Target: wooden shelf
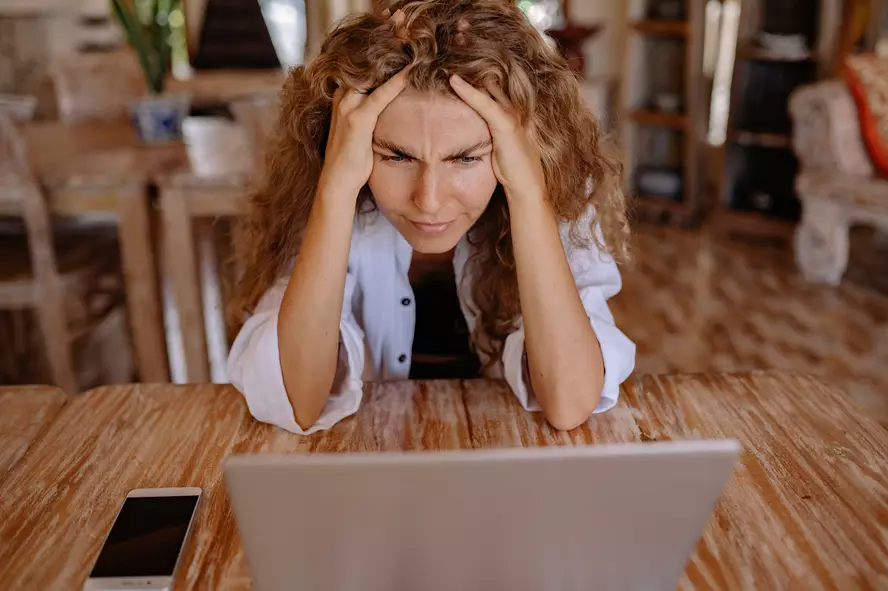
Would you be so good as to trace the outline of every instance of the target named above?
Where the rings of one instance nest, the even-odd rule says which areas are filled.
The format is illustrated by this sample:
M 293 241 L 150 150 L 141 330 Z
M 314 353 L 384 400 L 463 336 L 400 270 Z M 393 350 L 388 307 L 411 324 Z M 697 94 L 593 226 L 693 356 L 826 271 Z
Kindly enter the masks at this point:
M 648 110 L 644 109 L 631 110 L 629 116 L 632 121 L 642 125 L 680 129 L 686 129 L 688 124 L 688 119 L 686 115 L 682 113 L 671 113 Z
M 793 149 L 792 137 L 787 134 L 741 131 L 731 131 L 728 136 L 731 141 L 744 146 L 783 149 Z
M 677 15 L 673 18 L 649 18 L 641 8 L 650 2 L 618 2 L 624 9 L 624 27 L 621 32 L 624 55 L 623 77 L 617 102 L 625 165 L 623 179 L 627 194 L 633 194 L 631 215 L 638 219 L 692 228 L 700 223 L 705 203 L 703 164 L 707 147 L 701 134 L 695 132 L 708 120 L 707 84 L 703 79 L 703 47 L 707 0 L 682 0 L 685 16 Z M 673 196 L 657 196 L 637 190 L 649 186 L 636 184 L 638 173 L 647 168 L 646 163 L 669 163 L 670 174 L 678 173 L 681 177 L 680 192 Z M 667 91 L 681 97 L 679 109 L 668 111 L 659 109 L 660 103 L 646 100 Z
M 834 54 L 833 33 L 838 23 L 830 2 L 783 2 L 791 9 L 780 14 L 762 9 L 774 0 L 749 0 L 752 10 L 746 9 L 744 0 L 744 8 L 733 22 L 721 26 L 731 26 L 732 36 L 739 39 L 731 80 L 727 127 L 727 149 L 722 152 L 722 173 L 718 183 L 718 197 L 712 210 L 713 224 L 722 234 L 742 240 L 775 243 L 784 247 L 791 246 L 800 205 L 793 189 L 798 163 L 794 153 L 794 142 L 787 102 L 796 88 L 816 82 L 829 72 Z M 775 51 L 761 36 L 764 32 L 778 29 L 787 34 L 794 33 L 805 37 L 807 46 L 790 47 L 791 52 Z M 767 202 L 757 202 L 760 196 Z
M 635 30 L 642 33 L 654 35 L 681 36 L 686 37 L 689 33 L 690 27 L 688 21 L 671 21 L 663 20 L 648 19 L 644 20 L 636 20 L 631 23 L 631 27 Z
M 794 56 L 787 56 L 773 53 L 765 48 L 755 45 L 750 44 L 739 49 L 737 54 L 740 59 L 759 61 L 764 61 L 790 63 L 797 63 L 815 61 L 815 56 L 811 51 L 807 51 L 804 55 Z

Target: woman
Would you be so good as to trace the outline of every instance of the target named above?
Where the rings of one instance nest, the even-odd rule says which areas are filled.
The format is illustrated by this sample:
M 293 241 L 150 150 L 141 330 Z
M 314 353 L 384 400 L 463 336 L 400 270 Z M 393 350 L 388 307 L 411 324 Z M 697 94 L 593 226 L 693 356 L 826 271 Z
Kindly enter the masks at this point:
M 542 410 L 552 426 L 568 431 L 617 403 L 618 386 L 634 368 L 634 346 L 615 326 L 606 302 L 622 285 L 615 261 L 626 257 L 628 232 L 623 196 L 617 187 L 621 167 L 602 152 L 595 120 L 580 98 L 576 78 L 512 3 L 499 0 L 414 0 L 394 3 L 392 16 L 365 14 L 346 21 L 330 34 L 319 55 L 307 68 L 293 71 L 283 89 L 279 131 L 267 158 L 267 178 L 253 198 L 253 211 L 247 235 L 247 259 L 238 308 L 249 315 L 230 352 L 228 372 L 256 418 L 303 435 L 327 428 L 358 410 L 364 380 L 503 376 L 525 410 Z

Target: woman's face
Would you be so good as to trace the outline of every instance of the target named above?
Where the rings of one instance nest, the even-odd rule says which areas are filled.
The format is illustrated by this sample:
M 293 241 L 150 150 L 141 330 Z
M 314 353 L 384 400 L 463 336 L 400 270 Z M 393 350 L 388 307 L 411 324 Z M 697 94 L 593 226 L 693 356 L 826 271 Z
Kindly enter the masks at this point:
M 425 253 L 442 253 L 451 250 L 485 210 L 497 185 L 491 162 L 492 156 L 491 137 L 486 122 L 473 110 L 459 99 L 437 94 L 406 90 L 387 106 L 378 119 L 373 140 L 374 163 L 369 185 L 379 209 L 400 232 L 416 252 Z

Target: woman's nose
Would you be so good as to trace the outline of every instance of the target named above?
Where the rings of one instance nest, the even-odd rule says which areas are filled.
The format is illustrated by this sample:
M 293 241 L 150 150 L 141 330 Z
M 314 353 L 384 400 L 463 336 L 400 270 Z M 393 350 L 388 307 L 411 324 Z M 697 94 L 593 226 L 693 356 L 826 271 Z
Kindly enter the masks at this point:
M 420 176 L 419 181 L 413 195 L 413 200 L 416 207 L 425 214 L 434 215 L 441 209 L 443 202 L 441 198 L 440 181 L 434 170 L 430 167 L 425 167 Z

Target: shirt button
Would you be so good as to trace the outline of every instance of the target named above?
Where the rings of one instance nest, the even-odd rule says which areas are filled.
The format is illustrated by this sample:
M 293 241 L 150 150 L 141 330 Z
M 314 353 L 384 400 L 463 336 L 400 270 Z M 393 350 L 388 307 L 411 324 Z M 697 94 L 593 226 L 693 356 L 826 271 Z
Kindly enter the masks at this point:
M 411 299 L 406 297 L 401 300 L 401 304 L 406 307 L 407 305 L 408 307 L 411 303 Z
M 404 363 L 407 359 L 407 358 L 406 354 L 401 354 L 398 358 L 398 360 L 400 363 Z

